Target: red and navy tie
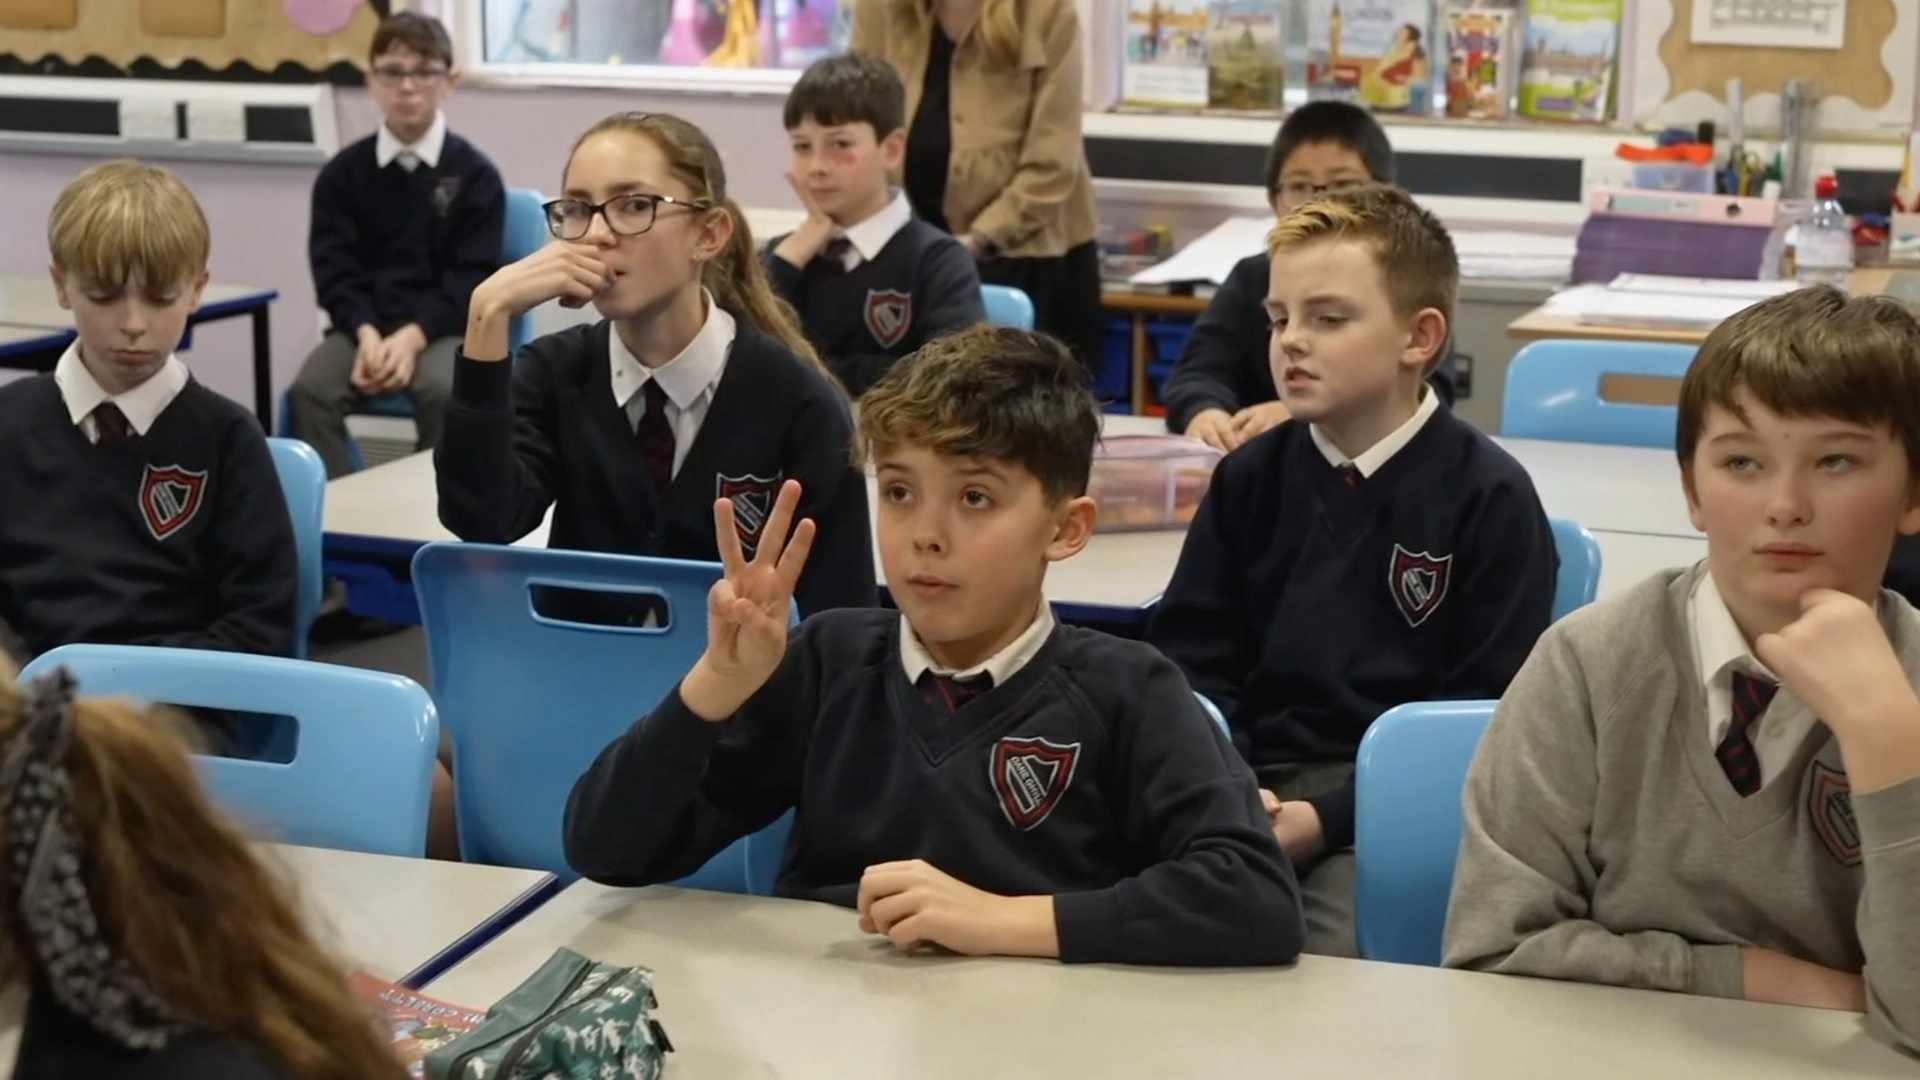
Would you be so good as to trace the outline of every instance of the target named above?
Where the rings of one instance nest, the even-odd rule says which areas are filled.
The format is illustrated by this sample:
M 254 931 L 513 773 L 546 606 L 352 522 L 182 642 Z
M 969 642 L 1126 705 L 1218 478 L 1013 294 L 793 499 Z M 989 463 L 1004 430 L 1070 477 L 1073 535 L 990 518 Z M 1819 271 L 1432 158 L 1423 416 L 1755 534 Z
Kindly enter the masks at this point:
M 1749 731 L 1763 713 L 1777 692 L 1779 686 L 1775 681 L 1735 672 L 1732 679 L 1732 700 L 1731 721 L 1727 733 L 1715 750 L 1716 755 L 1735 790 L 1744 798 L 1758 791 L 1761 785 L 1761 774 L 1756 752 Z
M 939 675 L 929 669 L 922 673 L 915 685 L 922 697 L 931 705 L 949 712 L 954 712 L 992 688 L 992 676 L 986 673 L 964 678 Z
M 645 410 L 636 428 L 636 434 L 640 447 L 645 468 L 656 492 L 663 497 L 670 486 L 675 448 L 675 435 L 666 415 L 667 395 L 657 379 L 649 378 L 644 384 Z
M 1351 461 L 1338 467 L 1337 472 L 1344 483 L 1349 487 L 1358 488 L 1363 481 L 1363 477 L 1357 466 Z
M 130 423 L 122 411 L 112 401 L 99 404 L 92 412 L 96 427 L 96 445 L 110 445 L 128 438 L 131 433 Z

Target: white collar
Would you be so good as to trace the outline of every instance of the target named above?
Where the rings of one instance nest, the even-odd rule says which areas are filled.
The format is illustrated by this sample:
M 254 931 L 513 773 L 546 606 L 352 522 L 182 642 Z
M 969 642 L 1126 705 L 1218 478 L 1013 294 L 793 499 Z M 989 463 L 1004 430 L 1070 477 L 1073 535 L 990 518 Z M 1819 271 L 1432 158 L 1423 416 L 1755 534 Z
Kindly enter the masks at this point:
M 30 989 L 30 984 L 23 977 L 0 981 L 0 1078 L 12 1077 L 16 1073 L 18 1055 L 27 1018 Z
M 1690 598 L 1689 609 L 1693 624 L 1695 649 L 1702 684 L 1709 687 L 1730 668 L 1771 680 L 1778 680 L 1751 652 L 1709 570 L 1700 574 Z
M 425 165 L 437 168 L 447 135 L 447 126 L 442 112 L 436 110 L 435 117 L 428 129 L 417 142 L 410 144 L 402 143 L 384 122 L 379 127 L 376 137 L 376 164 L 383 168 L 394 161 L 403 150 L 409 150 Z
M 864 261 L 874 260 L 896 234 L 912 220 L 912 209 L 906 193 L 897 189 L 893 198 L 884 208 L 862 221 L 840 231 Z
M 80 344 L 76 338 L 56 364 L 54 377 L 67 407 L 71 422 L 78 425 L 102 403 L 112 401 L 125 416 L 133 431 L 144 436 L 166 408 L 189 382 L 187 367 L 175 355 L 171 355 L 155 374 L 139 385 L 119 395 L 110 395 L 98 382 L 80 359 Z
M 1316 424 L 1309 424 L 1310 437 L 1332 467 L 1337 469 L 1351 461 L 1362 477 L 1370 477 L 1383 467 L 1391 458 L 1412 441 L 1438 409 L 1438 396 L 1431 388 L 1423 383 L 1421 399 L 1413 415 L 1401 425 L 1356 457 L 1349 459 Z
M 1052 631 L 1056 621 L 1050 606 L 1043 596 L 1033 621 L 1025 631 L 1001 650 L 983 662 L 968 669 L 956 671 L 938 664 L 927 651 L 904 615 L 900 618 L 901 660 L 909 682 L 916 682 L 925 671 L 932 670 L 935 674 L 956 678 L 969 678 L 985 673 L 991 676 L 993 686 L 1002 686 L 1038 653 Z
M 624 408 L 649 379 L 657 379 L 671 402 L 680 409 L 687 409 L 720 378 L 737 331 L 735 318 L 716 304 L 711 294 L 702 290 L 706 317 L 700 330 L 689 344 L 671 360 L 655 369 L 647 369 L 625 346 L 615 326 L 608 327 L 612 393 L 616 403 Z

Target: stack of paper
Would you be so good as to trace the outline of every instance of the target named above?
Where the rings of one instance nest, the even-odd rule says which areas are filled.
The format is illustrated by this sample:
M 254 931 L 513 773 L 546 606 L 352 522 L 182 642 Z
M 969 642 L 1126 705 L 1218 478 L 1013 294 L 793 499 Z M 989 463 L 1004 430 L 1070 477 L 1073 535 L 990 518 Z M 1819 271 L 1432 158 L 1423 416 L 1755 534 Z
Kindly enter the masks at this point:
M 1590 325 L 1710 328 L 1741 310 L 1770 297 L 1792 291 L 1799 286 L 1793 281 L 1751 281 L 1693 278 L 1631 273 L 1620 275 L 1607 285 L 1586 284 L 1559 292 L 1547 302 L 1548 309 Z
M 1511 231 L 1456 231 L 1451 234 L 1460 260 L 1462 277 L 1543 280 L 1563 283 L 1570 276 L 1576 238 Z M 1223 283 L 1236 262 L 1265 250 L 1267 235 L 1274 223 L 1270 217 L 1235 217 L 1222 223 L 1159 264 L 1134 274 L 1129 280 L 1135 285 L 1161 285 L 1200 282 Z

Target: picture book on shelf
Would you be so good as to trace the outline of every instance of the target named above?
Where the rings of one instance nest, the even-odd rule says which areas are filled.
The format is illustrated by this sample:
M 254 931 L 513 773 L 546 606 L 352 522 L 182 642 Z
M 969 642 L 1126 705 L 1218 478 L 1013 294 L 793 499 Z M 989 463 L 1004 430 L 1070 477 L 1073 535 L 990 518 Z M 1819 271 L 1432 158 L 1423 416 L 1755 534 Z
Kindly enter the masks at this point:
M 1308 76 L 1310 97 L 1349 100 L 1378 111 L 1424 113 L 1430 110 L 1431 50 L 1436 49 L 1431 31 L 1431 6 L 1428 0 L 1312 0 L 1309 21 Z
M 1155 106 L 1205 108 L 1209 103 L 1208 36 L 1212 21 L 1209 0 L 1127 0 L 1122 78 L 1122 101 L 1127 104 Z
M 1510 114 L 1517 57 L 1516 39 L 1517 15 L 1512 10 L 1478 8 L 1450 10 L 1446 16 L 1447 44 L 1446 113 L 1450 118 L 1503 119 Z
M 1524 51 L 1519 79 L 1519 114 L 1540 119 L 1599 122 L 1610 117 L 1624 0 L 1527 0 Z
M 1208 92 L 1211 107 L 1227 109 L 1273 111 L 1282 108 L 1285 79 L 1284 32 L 1284 0 L 1214 0 L 1211 6 L 1212 19 L 1207 44 L 1209 69 Z
M 390 1027 L 395 1055 L 414 1078 L 423 1078 L 427 1053 L 472 1030 L 486 1019 L 485 1013 L 435 999 L 364 972 L 355 972 L 349 980 L 354 993 Z

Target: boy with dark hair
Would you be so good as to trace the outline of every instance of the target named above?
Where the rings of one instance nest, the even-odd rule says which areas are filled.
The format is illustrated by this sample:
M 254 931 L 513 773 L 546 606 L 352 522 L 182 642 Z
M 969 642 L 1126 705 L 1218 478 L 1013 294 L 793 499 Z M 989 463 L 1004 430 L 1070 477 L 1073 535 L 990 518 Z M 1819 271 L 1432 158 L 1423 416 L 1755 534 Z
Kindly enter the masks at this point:
M 1180 358 L 1161 390 L 1169 430 L 1186 433 L 1222 450 L 1231 450 L 1280 422 L 1288 415 L 1267 365 L 1269 329 L 1264 306 L 1271 268 L 1268 253 L 1260 252 L 1237 263 L 1193 327 Z M 1276 134 L 1265 166 L 1265 191 L 1278 218 L 1320 193 L 1350 189 L 1368 182 L 1393 183 L 1394 153 L 1382 128 L 1367 110 L 1344 102 L 1316 100 L 1291 112 Z M 1454 396 L 1454 358 L 1450 350 L 1430 377 L 1443 402 L 1451 404 Z
M 474 288 L 500 267 L 506 198 L 500 175 L 485 154 L 449 130 L 440 107 L 457 81 L 450 38 L 437 18 L 403 11 L 385 19 L 374 33 L 368 84 L 384 116 L 379 132 L 344 149 L 322 169 L 315 183 L 310 234 L 310 258 L 318 301 L 332 325 L 291 386 L 288 402 L 292 431 L 318 451 L 331 478 L 352 471 L 345 415 L 361 399 L 402 392 L 413 400 L 420 450 L 437 444 L 451 387 L 454 355 L 465 329 L 468 300 Z
M 1309 951 L 1352 955 L 1353 763 L 1361 738 L 1381 711 L 1409 701 L 1498 697 L 1549 622 L 1557 564 L 1549 525 L 1526 471 L 1492 441 L 1442 407 L 1427 380 L 1445 343 L 1458 279 L 1457 257 L 1444 227 L 1397 188 L 1369 184 L 1311 201 L 1283 218 L 1271 233 L 1271 364 L 1293 417 L 1221 459 L 1149 630 L 1149 639 L 1184 669 L 1194 688 L 1216 702 L 1268 794 L 1275 833 L 1301 872 Z
M 1097 509 L 1085 493 L 1100 420 L 1082 368 L 1059 342 L 1033 333 L 981 327 L 942 338 L 897 365 L 868 392 L 858 422 L 878 475 L 877 533 L 884 574 L 900 611 L 839 609 L 812 616 L 788 641 L 789 601 L 815 532 L 810 520 L 789 531 L 800 485 L 784 485 L 756 554 L 742 556 L 728 499 L 715 504 L 725 575 L 709 596 L 709 648 L 669 697 L 606 749 L 574 788 L 565 822 L 568 860 L 587 877 L 624 886 L 671 880 L 691 872 L 730 843 L 797 809 L 775 893 L 857 907 L 860 928 L 908 949 L 930 944 L 963 953 L 1051 956 L 1065 960 L 1201 965 L 1286 963 L 1300 948 L 1297 886 L 1263 814 L 1252 777 L 1171 664 L 1145 645 L 1057 624 L 1040 590 L 1048 564 L 1077 554 L 1093 530 Z
M 1580 611 L 1546 633 L 1502 700 L 1467 775 L 1464 830 L 1443 954 L 1449 966 L 1867 1012 L 1879 1032 L 1913 1052 L 1920 1044 L 1920 781 L 1920 613 L 1880 584 L 1895 536 L 1920 532 L 1920 320 L 1890 297 L 1855 298 L 1822 286 L 1767 300 L 1724 321 L 1708 337 L 1681 384 L 1677 449 L 1693 521 L 1707 536 L 1707 558 Z
M 250 411 L 197 383 L 174 352 L 209 277 L 210 236 L 194 195 L 170 172 L 134 161 L 111 161 L 88 168 L 61 193 L 49 220 L 51 272 L 58 300 L 73 314 L 78 336 L 50 374 L 0 386 L 0 516 L 0 645 L 21 661 L 70 642 L 159 645 L 278 655 L 292 653 L 297 571 L 292 526 L 266 440 Z
M 904 89 L 890 64 L 858 52 L 818 60 L 796 81 L 783 111 L 794 157 L 787 178 L 809 214 L 800 228 L 769 243 L 765 262 L 776 290 L 797 309 L 809 337 L 853 396 L 859 396 L 893 364 L 937 336 L 985 321 L 975 261 L 956 239 L 914 216 L 905 193 L 890 187 L 888 177 L 902 165 L 905 139 Z

